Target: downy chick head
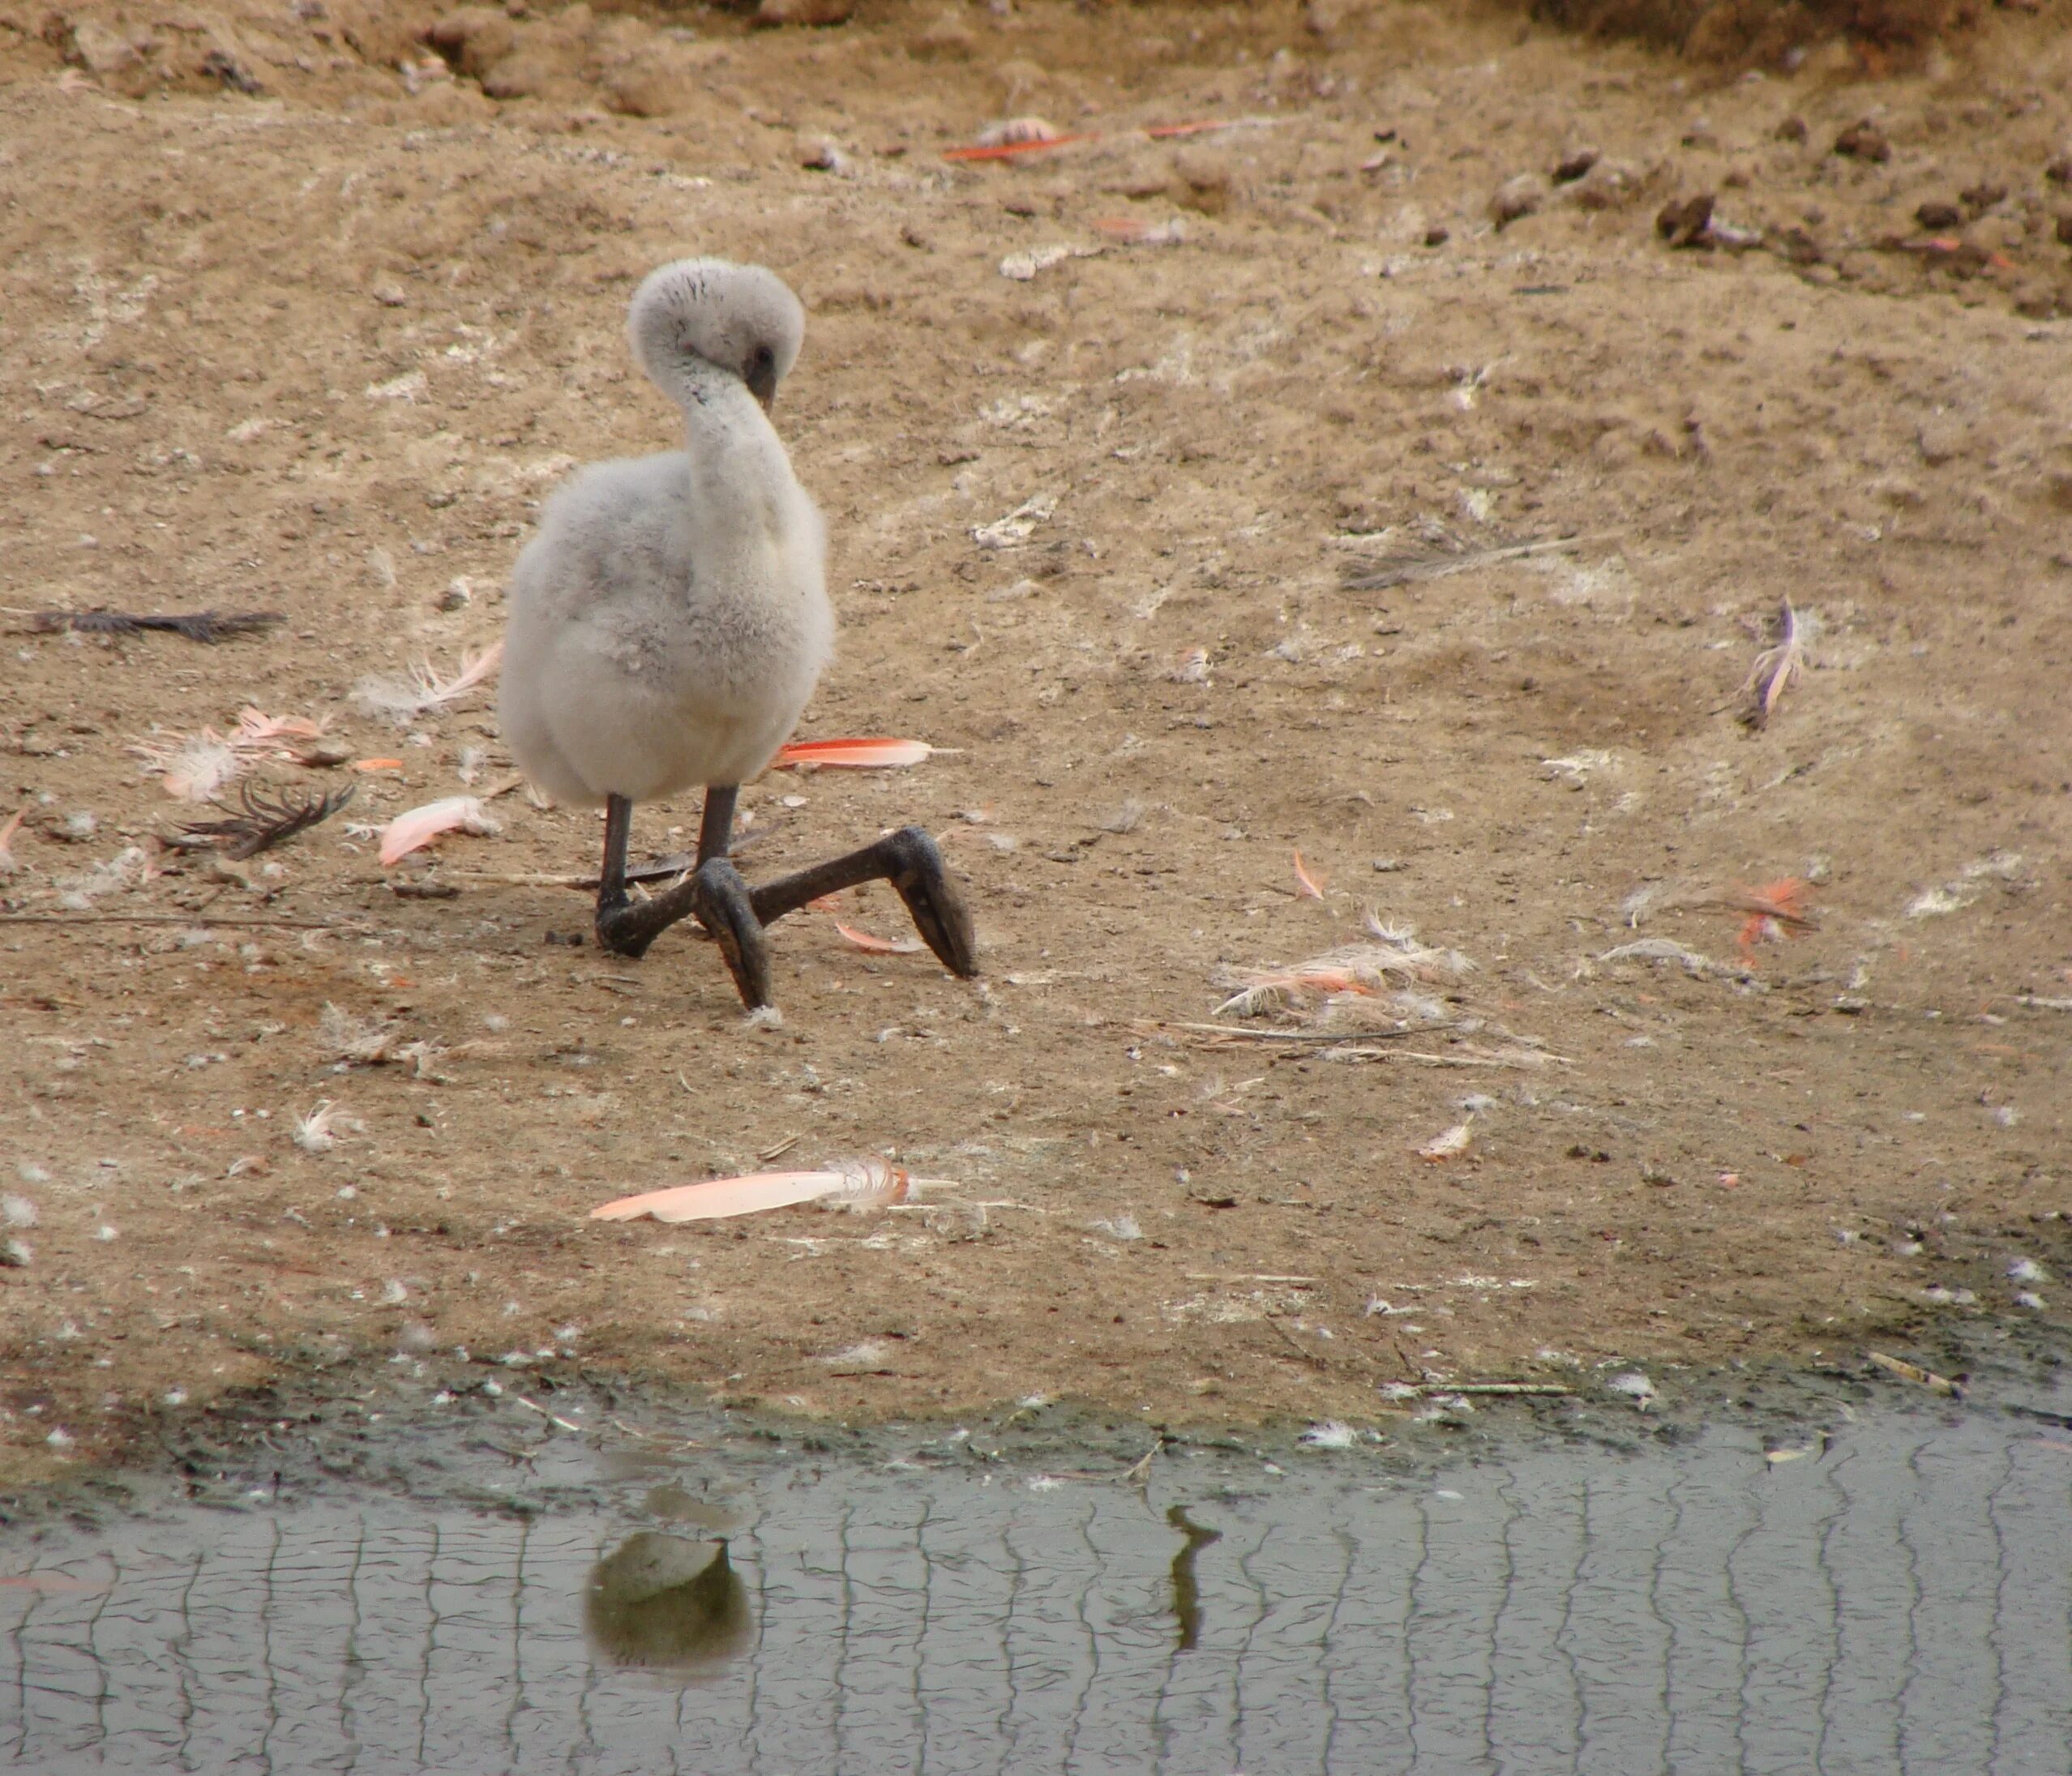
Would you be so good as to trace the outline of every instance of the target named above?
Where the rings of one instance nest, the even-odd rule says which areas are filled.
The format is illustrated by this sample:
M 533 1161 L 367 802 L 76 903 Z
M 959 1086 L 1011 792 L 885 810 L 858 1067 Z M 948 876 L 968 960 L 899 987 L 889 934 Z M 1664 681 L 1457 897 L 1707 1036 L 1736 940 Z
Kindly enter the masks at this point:
M 794 363 L 803 342 L 805 315 L 797 297 L 768 268 L 709 257 L 675 261 L 649 274 L 631 299 L 627 332 L 636 360 L 659 387 L 681 400 L 693 358 L 737 376 L 768 409 L 779 383 Z

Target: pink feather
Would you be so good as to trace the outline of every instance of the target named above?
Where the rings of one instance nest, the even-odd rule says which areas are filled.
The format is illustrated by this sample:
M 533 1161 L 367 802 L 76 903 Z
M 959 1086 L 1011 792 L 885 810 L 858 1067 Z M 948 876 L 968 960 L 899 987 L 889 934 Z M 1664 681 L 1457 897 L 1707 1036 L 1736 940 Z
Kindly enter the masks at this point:
M 773 761 L 774 768 L 783 768 L 806 765 L 871 768 L 906 767 L 924 761 L 935 749 L 918 740 L 880 738 L 853 738 L 789 742 L 781 747 Z
M 880 1159 L 845 1161 L 835 1170 L 761 1173 L 704 1181 L 617 1199 L 591 1210 L 591 1218 L 619 1221 L 649 1217 L 666 1223 L 726 1218 L 832 1198 L 841 1199 L 834 1206 L 867 1207 L 902 1201 L 909 1191 L 908 1174 Z
M 383 828 L 379 858 L 385 867 L 447 832 L 460 829 L 480 835 L 494 834 L 501 828 L 486 813 L 478 797 L 459 796 L 443 798 L 400 814 Z
M 845 941 L 858 949 L 869 954 L 901 954 L 917 953 L 924 947 L 918 939 L 890 939 L 868 933 L 837 920 L 834 923 L 834 930 Z

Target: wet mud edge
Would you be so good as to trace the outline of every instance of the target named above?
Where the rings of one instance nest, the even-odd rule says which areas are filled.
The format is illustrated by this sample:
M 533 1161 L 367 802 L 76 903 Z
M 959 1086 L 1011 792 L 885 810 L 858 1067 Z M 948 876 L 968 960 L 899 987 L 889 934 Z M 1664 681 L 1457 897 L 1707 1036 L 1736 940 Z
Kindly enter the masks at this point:
M 2062 1394 L 2072 1371 L 2072 1334 L 2052 1323 L 1983 1321 L 1946 1327 L 1880 1352 L 1954 1385 L 1954 1393 L 1881 1369 L 1866 1350 L 1811 1365 L 1774 1358 L 1706 1370 L 1637 1363 L 1578 1373 L 1568 1395 L 1457 1397 L 1436 1387 L 1428 1400 L 1379 1400 L 1372 1416 L 1349 1423 L 1351 1444 L 1316 1441 L 1317 1425 L 1296 1417 L 1224 1424 L 1132 1415 L 1068 1400 L 1002 1402 L 985 1414 L 843 1421 L 786 1412 L 774 1403 L 606 1373 L 577 1364 L 523 1372 L 429 1359 L 404 1376 L 396 1363 L 346 1363 L 232 1392 L 191 1410 L 135 1414 L 116 1460 L 79 1462 L 45 1480 L 0 1488 L 0 1526 L 12 1529 L 178 1504 L 248 1507 L 356 1487 L 415 1497 L 426 1504 L 529 1514 L 602 1504 L 608 1487 L 480 1484 L 484 1444 L 513 1460 L 513 1445 L 571 1436 L 657 1467 L 693 1454 L 755 1472 L 794 1465 L 871 1466 L 890 1461 L 1006 1474 L 1057 1472 L 1085 1482 L 1139 1483 L 1167 1451 L 1200 1451 L 1306 1470 L 1345 1463 L 1366 1476 L 1410 1479 L 1461 1463 L 1560 1447 L 1599 1449 L 1608 1460 L 1676 1447 L 1720 1424 L 1743 1427 L 1779 1447 L 1870 1411 L 1955 1414 L 1985 1409 L 2032 1419 L 2040 1431 L 2072 1428 Z M 1657 1390 L 1644 1406 L 1609 1383 L 1636 1372 Z

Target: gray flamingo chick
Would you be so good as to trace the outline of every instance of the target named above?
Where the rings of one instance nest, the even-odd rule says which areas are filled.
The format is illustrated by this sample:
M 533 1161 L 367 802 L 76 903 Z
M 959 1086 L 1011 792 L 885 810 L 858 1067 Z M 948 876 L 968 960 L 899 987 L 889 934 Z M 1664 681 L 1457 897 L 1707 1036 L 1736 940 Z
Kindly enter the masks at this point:
M 822 896 L 877 878 L 891 881 L 937 958 L 961 977 L 978 973 L 971 922 L 930 836 L 912 825 L 842 857 L 751 890 L 727 857 L 739 785 L 764 770 L 794 727 L 832 652 L 835 617 L 824 588 L 824 529 L 766 413 L 803 340 L 803 310 L 790 289 L 767 268 L 695 258 L 664 266 L 645 278 L 631 303 L 628 336 L 640 367 L 684 412 L 686 449 L 585 466 L 552 497 L 515 568 L 499 704 L 503 732 L 520 767 L 558 801 L 607 810 L 595 930 L 602 948 L 636 957 L 670 925 L 694 916 L 718 944 L 746 1005 L 772 1003 L 765 927 Z M 627 892 L 627 858 L 633 805 L 701 786 L 706 791 L 696 867 L 678 886 L 637 902 Z

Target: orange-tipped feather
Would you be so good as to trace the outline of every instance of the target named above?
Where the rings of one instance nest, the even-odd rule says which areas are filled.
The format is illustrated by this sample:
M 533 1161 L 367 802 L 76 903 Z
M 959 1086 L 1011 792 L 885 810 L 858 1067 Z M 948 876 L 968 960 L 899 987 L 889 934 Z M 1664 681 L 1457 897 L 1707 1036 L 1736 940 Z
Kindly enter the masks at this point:
M 919 952 L 924 946 L 918 939 L 893 939 L 884 938 L 863 931 L 837 920 L 834 924 L 834 930 L 843 939 L 859 950 L 870 954 L 908 954 Z
M 1055 149 L 1067 144 L 1094 139 L 1089 133 L 1057 135 L 1043 139 L 959 147 L 944 151 L 944 158 L 957 161 L 978 162 L 1004 159 Z
M 837 1170 L 760 1173 L 705 1181 L 617 1199 L 591 1210 L 591 1219 L 622 1221 L 648 1217 L 667 1224 L 726 1218 L 833 1198 L 846 1207 L 875 1206 L 904 1200 L 909 1188 L 908 1174 L 880 1159 L 846 1161 Z
M 880 738 L 855 738 L 788 742 L 779 749 L 773 764 L 780 768 L 807 765 L 871 768 L 897 768 L 916 764 L 927 759 L 935 749 L 918 740 Z
M 1299 886 L 1298 898 L 1313 898 L 1322 900 L 1325 897 L 1321 888 L 1306 867 L 1299 849 L 1296 849 L 1292 852 L 1293 868 Z
M 1800 935 L 1815 927 L 1815 921 L 1805 908 L 1805 898 L 1812 891 L 1813 884 L 1800 878 L 1786 877 L 1751 888 L 1743 885 L 1727 898 L 1727 905 L 1747 915 L 1737 938 L 1737 947 L 1745 953 L 1751 952 L 1758 944 L 1786 936 Z

